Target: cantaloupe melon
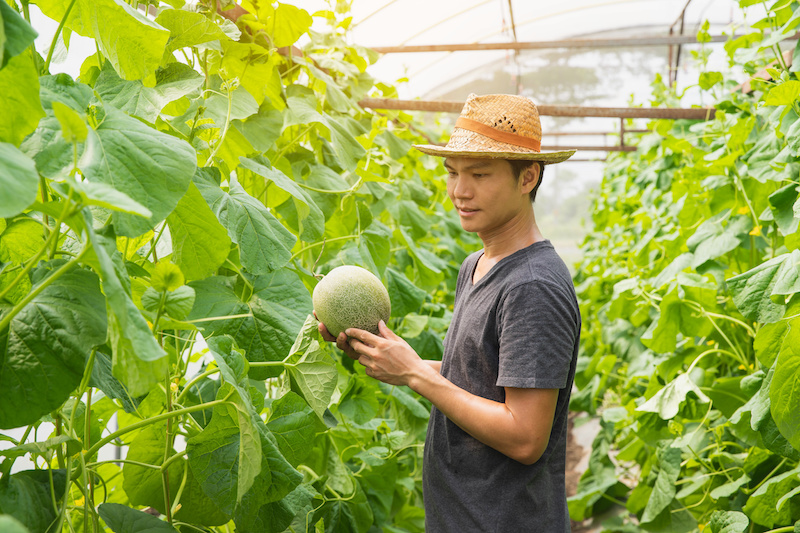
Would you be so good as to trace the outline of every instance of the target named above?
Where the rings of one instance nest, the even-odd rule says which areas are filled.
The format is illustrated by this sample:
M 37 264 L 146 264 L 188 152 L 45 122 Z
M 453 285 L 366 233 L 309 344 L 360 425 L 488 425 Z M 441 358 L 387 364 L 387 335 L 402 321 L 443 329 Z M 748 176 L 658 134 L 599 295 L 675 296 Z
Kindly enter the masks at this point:
M 313 304 L 317 317 L 335 338 L 341 332 L 352 327 L 366 330 L 379 335 L 378 324 L 380 320 L 388 321 L 391 311 L 390 299 L 387 290 L 378 278 L 368 270 L 358 266 L 344 265 L 333 269 L 315 286 L 312 297 Z

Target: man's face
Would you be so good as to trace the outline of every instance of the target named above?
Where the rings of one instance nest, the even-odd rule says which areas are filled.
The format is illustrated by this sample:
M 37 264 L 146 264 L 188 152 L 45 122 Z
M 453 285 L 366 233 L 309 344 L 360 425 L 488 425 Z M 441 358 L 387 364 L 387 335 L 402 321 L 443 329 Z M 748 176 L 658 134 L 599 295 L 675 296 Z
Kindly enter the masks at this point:
M 476 232 L 482 237 L 500 232 L 525 210 L 532 209 L 528 194 L 535 184 L 536 179 L 519 179 L 513 173 L 510 165 L 506 160 L 487 159 L 447 158 L 444 163 L 448 172 L 447 191 L 453 205 L 457 208 L 462 227 L 467 231 Z M 539 171 L 534 164 L 534 170 Z

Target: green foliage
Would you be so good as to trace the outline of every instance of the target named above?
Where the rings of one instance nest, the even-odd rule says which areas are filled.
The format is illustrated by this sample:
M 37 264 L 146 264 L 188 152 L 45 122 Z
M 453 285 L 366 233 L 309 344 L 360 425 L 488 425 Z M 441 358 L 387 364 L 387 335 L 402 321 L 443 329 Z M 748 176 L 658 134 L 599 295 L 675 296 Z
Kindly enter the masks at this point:
M 1 2 L 0 156 L 6 165 L 0 181 L 0 428 L 21 428 L 25 436 L 0 454 L 0 528 L 15 531 L 143 531 L 195 529 L 244 532 L 422 530 L 420 461 L 429 407 L 408 389 L 380 385 L 319 337 L 310 295 L 319 279 L 337 265 L 354 264 L 367 268 L 386 283 L 396 310 L 389 322 L 427 357 L 440 358 L 443 332 L 448 323 L 457 268 L 478 240 L 462 232 L 453 211 L 445 205 L 446 189 L 436 162 L 409 151 L 412 143 L 425 141 L 405 113 L 364 111 L 357 103 L 363 96 L 396 97 L 394 87 L 376 83 L 364 70 L 378 55 L 346 42 L 347 9 L 310 14 L 288 3 L 242 2 L 249 13 L 233 24 L 202 3 L 190 8 L 180 1 L 154 2 L 155 16 L 120 0 L 36 0 L 37 6 L 60 27 L 51 47 L 68 45 L 71 31 L 94 40 L 98 52 L 85 60 L 78 78 L 48 72 L 51 59 L 31 48 L 36 32 L 11 3 Z M 118 444 L 127 448 L 121 467 L 97 456 Z M 14 460 L 24 456 L 36 461 L 37 471 L 14 472 Z M 302 37 L 303 51 L 285 55 L 277 49 L 294 45 Z M 330 27 L 327 32 L 310 31 L 315 16 Z M 785 215 L 789 194 L 774 204 Z M 45 421 L 56 427 L 52 435 L 42 434 Z
M 599 414 L 602 422 L 587 469 L 569 506 L 574 519 L 600 514 L 616 503 L 626 505 L 622 516 L 606 522 L 604 531 L 749 531 L 793 531 L 800 518 L 800 382 L 798 268 L 800 257 L 797 130 L 800 126 L 799 80 L 776 55 L 775 45 L 794 31 L 800 16 L 797 2 L 777 1 L 751 33 L 725 44 L 734 69 L 752 74 L 773 59 L 769 72 L 773 80 L 751 79 L 749 93 L 719 72 L 702 73 L 697 85 L 715 99 L 716 118 L 706 121 L 654 121 L 651 133 L 641 136 L 637 152 L 611 156 L 593 209 L 592 228 L 583 244 L 584 258 L 575 277 L 584 324 L 572 409 Z M 654 103 L 679 103 L 680 97 L 658 79 L 654 84 Z

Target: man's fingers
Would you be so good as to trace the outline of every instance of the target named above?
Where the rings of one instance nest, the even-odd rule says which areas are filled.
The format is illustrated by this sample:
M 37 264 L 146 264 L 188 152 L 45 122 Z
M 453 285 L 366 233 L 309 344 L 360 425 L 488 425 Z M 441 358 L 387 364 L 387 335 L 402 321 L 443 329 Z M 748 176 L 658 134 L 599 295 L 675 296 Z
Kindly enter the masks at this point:
M 329 342 L 334 342 L 337 340 L 330 333 L 327 329 L 325 325 L 323 323 L 319 323 L 318 326 L 318 330 L 323 338 L 325 340 Z
M 390 330 L 383 320 L 380 320 L 378 325 L 379 331 L 383 337 L 387 339 L 398 340 L 399 338 L 394 332 Z
M 363 343 L 372 346 L 377 346 L 382 339 L 382 337 L 375 335 L 368 331 L 356 328 L 350 328 L 345 331 L 348 337 L 357 339 Z

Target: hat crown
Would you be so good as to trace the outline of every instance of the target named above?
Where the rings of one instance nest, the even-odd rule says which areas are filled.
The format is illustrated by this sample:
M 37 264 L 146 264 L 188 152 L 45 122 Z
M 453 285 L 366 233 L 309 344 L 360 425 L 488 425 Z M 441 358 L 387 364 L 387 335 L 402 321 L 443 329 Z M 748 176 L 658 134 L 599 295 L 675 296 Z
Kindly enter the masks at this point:
M 529 98 L 516 95 L 498 94 L 482 95 L 470 94 L 459 116 L 479 122 L 496 130 L 541 141 L 541 125 L 538 110 L 533 102 Z

